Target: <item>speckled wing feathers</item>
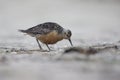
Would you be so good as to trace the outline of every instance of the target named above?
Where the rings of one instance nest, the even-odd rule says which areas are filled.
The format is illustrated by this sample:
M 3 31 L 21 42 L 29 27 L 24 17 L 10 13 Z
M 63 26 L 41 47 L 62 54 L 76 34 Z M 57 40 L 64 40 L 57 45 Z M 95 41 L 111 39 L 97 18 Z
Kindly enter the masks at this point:
M 63 30 L 63 28 L 59 25 L 57 23 L 47 22 L 46 23 L 40 24 L 31 28 L 27 29 L 26 32 L 26 33 L 35 34 L 33 35 L 42 34 L 47 34 L 54 30 L 55 30 L 59 33 L 61 33 Z

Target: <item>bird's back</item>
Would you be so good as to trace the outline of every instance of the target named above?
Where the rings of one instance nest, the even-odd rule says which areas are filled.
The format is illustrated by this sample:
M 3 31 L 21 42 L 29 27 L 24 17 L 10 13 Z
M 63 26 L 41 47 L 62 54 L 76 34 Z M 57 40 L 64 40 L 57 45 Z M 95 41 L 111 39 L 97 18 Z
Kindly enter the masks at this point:
M 59 25 L 57 23 L 49 22 L 45 22 L 47 23 L 40 24 L 31 28 L 30 28 L 26 30 L 21 30 L 21 32 L 25 32 L 25 33 L 37 35 L 38 34 L 47 34 L 53 31 L 54 30 L 58 32 L 59 33 L 61 33 L 63 30 L 63 28 Z

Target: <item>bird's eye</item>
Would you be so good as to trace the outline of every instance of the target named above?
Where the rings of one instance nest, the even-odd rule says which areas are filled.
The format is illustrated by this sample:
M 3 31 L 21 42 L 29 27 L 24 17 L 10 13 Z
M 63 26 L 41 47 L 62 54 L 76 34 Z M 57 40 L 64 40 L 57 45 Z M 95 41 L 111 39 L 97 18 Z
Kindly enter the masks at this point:
M 67 35 L 66 31 L 64 34 Z

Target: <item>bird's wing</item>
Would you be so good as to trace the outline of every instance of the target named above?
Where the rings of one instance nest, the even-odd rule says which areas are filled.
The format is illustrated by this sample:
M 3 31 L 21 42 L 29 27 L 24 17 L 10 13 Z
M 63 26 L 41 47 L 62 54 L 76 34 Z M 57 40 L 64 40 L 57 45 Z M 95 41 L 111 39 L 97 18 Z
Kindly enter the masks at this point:
M 62 31 L 63 29 L 61 26 L 55 23 L 48 22 L 46 23 L 40 24 L 31 28 L 30 28 L 27 30 L 25 31 L 28 33 L 35 34 L 33 35 L 40 34 L 47 34 L 53 31 L 54 30 L 58 31 L 58 33 Z

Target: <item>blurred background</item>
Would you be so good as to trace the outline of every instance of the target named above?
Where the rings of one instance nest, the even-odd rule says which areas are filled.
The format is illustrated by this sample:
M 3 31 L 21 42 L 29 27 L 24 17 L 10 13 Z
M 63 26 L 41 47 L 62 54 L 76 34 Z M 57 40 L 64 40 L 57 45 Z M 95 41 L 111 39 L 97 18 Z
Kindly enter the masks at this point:
M 120 25 L 120 0 L 49 0 L 51 1 L 47 0 L 0 0 L 0 39 L 4 41 L 7 41 L 4 38 L 8 37 L 13 39 L 13 35 L 15 37 L 21 36 L 21 35 L 18 31 L 18 29 L 26 29 L 34 26 L 41 23 L 46 22 L 55 22 L 66 28 L 68 28 L 72 30 L 73 34 L 73 39 L 79 39 L 88 40 L 88 39 L 92 41 L 92 40 L 101 41 L 99 40 L 106 41 L 115 41 L 120 39 L 119 37 L 120 33 L 119 31 Z
M 110 43 L 115 42 L 120 40 L 120 0 L 0 0 L 0 47 L 23 48 L 34 49 L 38 48 L 37 44 L 34 39 L 28 36 L 23 35 L 22 33 L 18 32 L 18 29 L 26 29 L 45 22 L 55 22 L 61 25 L 62 27 L 67 28 L 71 30 L 73 34 L 72 39 L 74 46 L 83 45 L 96 44 L 101 43 Z M 7 65 L 0 66 L 0 80 L 33 80 L 51 80 L 49 79 L 56 80 L 109 80 L 119 80 L 120 68 L 119 70 L 120 64 L 119 62 L 120 58 L 120 56 L 116 63 L 112 62 L 112 65 L 111 62 L 113 57 L 109 54 L 108 56 L 104 56 L 104 60 L 108 58 L 108 63 L 94 62 L 66 62 L 62 61 L 57 63 L 50 61 L 44 61 L 44 59 L 38 55 L 30 55 L 27 54 L 23 55 L 7 55 L 7 60 L 10 60 Z M 56 44 L 58 45 L 54 45 L 55 48 L 59 47 L 70 46 L 68 41 L 62 41 L 58 43 Z M 0 51 L 1 54 L 5 54 L 4 53 Z M 0 59 L 0 61 L 5 58 Z M 15 62 L 18 61 L 20 60 L 20 62 Z

